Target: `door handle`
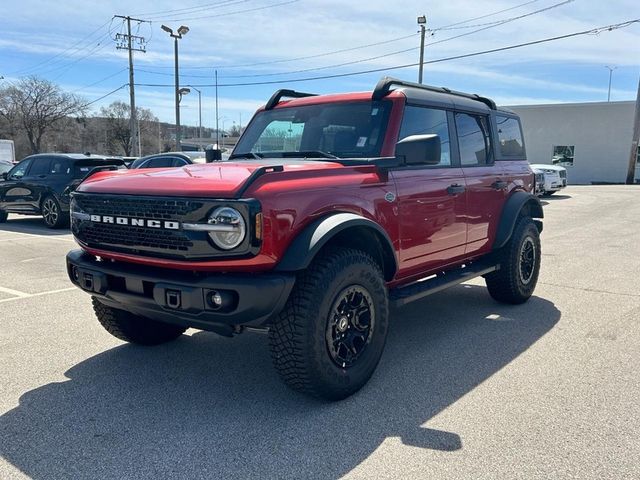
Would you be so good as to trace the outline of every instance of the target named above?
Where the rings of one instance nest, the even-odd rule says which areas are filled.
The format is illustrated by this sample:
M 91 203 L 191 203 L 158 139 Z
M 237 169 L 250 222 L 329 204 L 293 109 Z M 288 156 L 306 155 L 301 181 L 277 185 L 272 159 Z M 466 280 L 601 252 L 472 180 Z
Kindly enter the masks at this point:
M 465 186 L 457 184 L 451 184 L 447 189 L 447 193 L 450 195 L 454 196 L 465 192 L 466 189 Z
M 498 190 L 502 190 L 506 189 L 508 185 L 506 181 L 498 180 L 491 185 L 491 186 L 493 189 Z

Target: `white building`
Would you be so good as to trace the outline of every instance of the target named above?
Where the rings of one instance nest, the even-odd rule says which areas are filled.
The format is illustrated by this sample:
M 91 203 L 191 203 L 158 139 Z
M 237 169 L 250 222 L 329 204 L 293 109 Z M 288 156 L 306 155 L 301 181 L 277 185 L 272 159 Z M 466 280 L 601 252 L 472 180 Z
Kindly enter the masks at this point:
M 529 163 L 557 164 L 567 167 L 568 184 L 589 184 L 596 182 L 624 183 L 626 179 L 632 138 L 635 102 L 631 101 L 605 102 L 515 106 L 509 107 L 521 117 Z M 640 179 L 640 168 L 636 165 L 636 179 Z

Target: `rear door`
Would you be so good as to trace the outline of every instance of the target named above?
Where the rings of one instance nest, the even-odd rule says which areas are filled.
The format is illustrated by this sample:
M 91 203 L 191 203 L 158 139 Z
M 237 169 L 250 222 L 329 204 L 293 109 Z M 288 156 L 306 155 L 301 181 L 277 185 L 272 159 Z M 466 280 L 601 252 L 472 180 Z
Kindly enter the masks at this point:
M 508 186 L 500 163 L 495 162 L 489 116 L 482 114 L 455 112 L 455 122 L 461 167 L 465 178 L 467 191 L 467 241 L 466 254 L 483 253 L 491 249 L 492 242 L 495 237 L 497 226 L 505 199 Z
M 29 191 L 26 201 L 35 209 L 39 209 L 41 201 L 46 192 L 47 187 L 46 187 L 50 174 L 51 157 L 45 156 L 36 156 L 33 160 L 29 169 L 23 180 L 25 186 Z
M 397 189 L 398 214 L 400 221 L 400 265 L 398 276 L 404 278 L 417 276 L 451 262 L 452 258 L 464 255 L 466 239 L 465 211 L 466 203 L 464 174 L 459 165 L 452 161 L 450 137 L 452 137 L 452 114 L 445 110 L 418 106 L 406 105 L 399 139 L 416 134 L 439 134 L 441 141 L 441 157 L 440 164 L 433 166 L 415 165 L 394 169 L 391 173 Z

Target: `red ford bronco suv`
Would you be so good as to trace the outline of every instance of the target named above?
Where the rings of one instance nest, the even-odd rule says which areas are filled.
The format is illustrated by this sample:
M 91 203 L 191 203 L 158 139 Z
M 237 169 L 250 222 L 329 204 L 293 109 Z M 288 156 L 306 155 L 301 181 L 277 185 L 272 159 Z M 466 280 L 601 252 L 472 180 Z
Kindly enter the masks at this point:
M 97 319 L 109 333 L 125 341 L 152 346 L 178 338 L 189 327 L 231 336 L 250 328 L 267 329 L 274 365 L 289 387 L 315 396 L 335 400 L 352 395 L 368 381 L 380 360 L 388 331 L 390 304 L 403 305 L 474 277 L 484 276 L 490 295 L 499 302 L 523 303 L 533 294 L 540 267 L 541 204 L 533 194 L 534 176 L 526 160 L 519 118 L 487 98 L 383 77 L 372 92 L 318 96 L 281 89 L 254 115 L 228 161 L 169 169 L 99 172 L 86 179 L 72 196 L 72 231 L 81 248 L 67 254 L 68 275 L 73 283 L 91 295 Z

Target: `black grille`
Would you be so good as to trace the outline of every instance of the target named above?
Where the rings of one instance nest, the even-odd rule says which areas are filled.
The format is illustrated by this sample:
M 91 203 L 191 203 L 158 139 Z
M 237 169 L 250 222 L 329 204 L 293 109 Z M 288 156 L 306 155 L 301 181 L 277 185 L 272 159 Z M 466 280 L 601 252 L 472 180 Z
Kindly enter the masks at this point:
M 249 234 L 246 239 L 238 248 L 231 252 L 218 249 L 209 238 L 207 232 L 186 230 L 181 227 L 185 223 L 206 223 L 211 212 L 218 206 L 229 204 L 241 211 L 248 226 L 259 210 L 259 204 L 254 200 L 237 200 L 233 201 L 166 197 L 152 197 L 125 195 L 93 194 L 77 192 L 73 194 L 72 207 L 73 212 L 86 215 L 82 218 L 77 216 L 72 217 L 72 231 L 78 241 L 89 247 L 102 250 L 177 259 L 200 259 L 218 257 L 235 257 L 256 254 L 261 243 Z M 91 215 L 110 218 L 110 222 L 90 220 Z M 144 220 L 144 226 L 133 225 L 131 219 Z M 165 222 L 169 222 L 175 227 L 165 228 Z M 150 220 L 154 224 L 161 227 L 156 228 L 149 225 Z M 118 218 L 123 218 L 126 223 L 118 223 Z
M 200 201 L 165 199 L 161 199 L 138 197 L 128 197 L 82 196 L 78 195 L 74 198 L 79 209 L 85 212 L 98 215 L 109 215 L 142 218 L 172 220 L 180 220 L 200 209 L 204 206 L 204 202 Z
M 90 244 L 106 244 L 139 249 L 153 248 L 174 251 L 188 251 L 190 247 L 193 247 L 193 242 L 180 231 L 161 230 L 152 228 L 95 223 L 85 225 L 83 232 L 83 240 Z
M 559 173 L 560 177 L 562 178 L 566 178 L 566 170 L 561 170 Z

